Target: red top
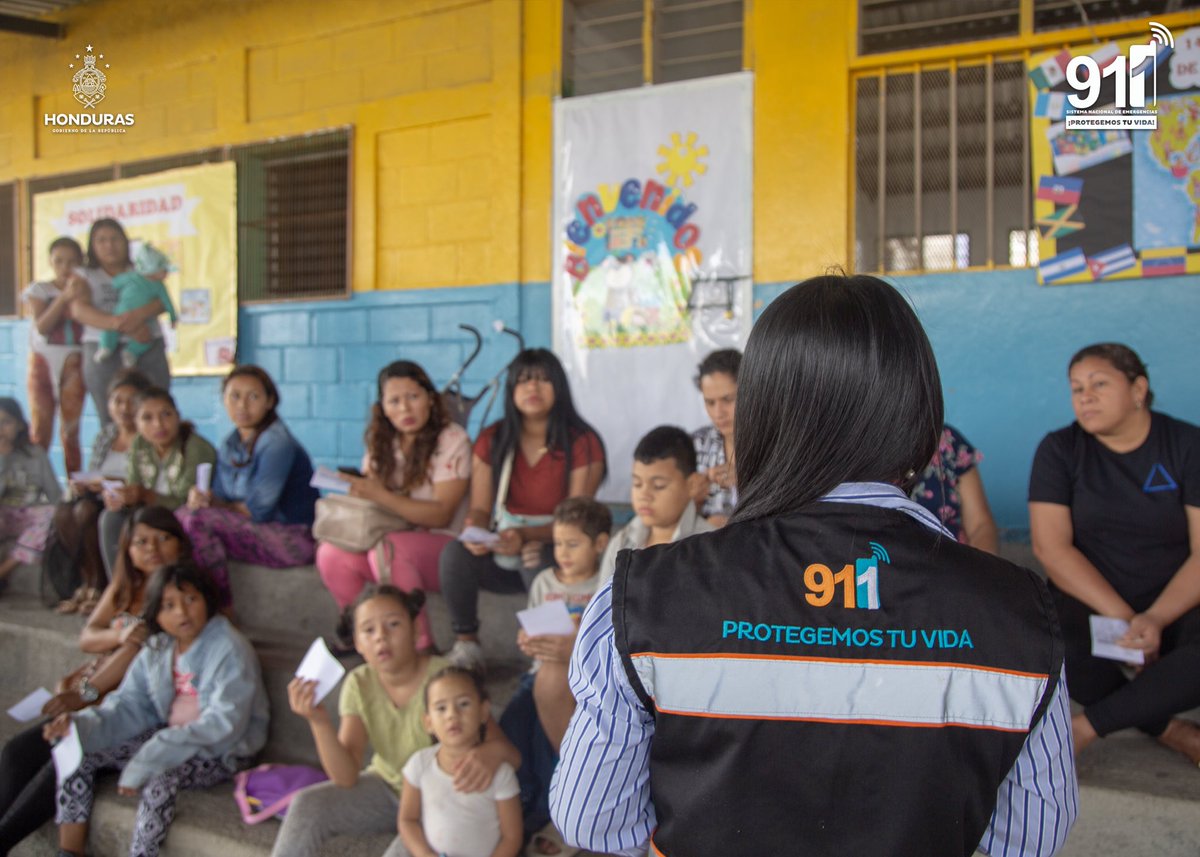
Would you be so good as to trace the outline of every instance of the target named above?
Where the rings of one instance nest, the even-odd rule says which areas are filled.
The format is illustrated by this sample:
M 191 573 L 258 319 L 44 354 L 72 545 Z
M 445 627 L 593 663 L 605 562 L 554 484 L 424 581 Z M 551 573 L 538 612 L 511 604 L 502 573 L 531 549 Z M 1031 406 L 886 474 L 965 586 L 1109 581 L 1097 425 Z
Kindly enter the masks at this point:
M 566 459 L 562 450 L 554 449 L 542 456 L 532 467 L 518 447 L 514 462 L 506 507 L 512 514 L 529 515 L 551 515 L 559 502 L 567 498 L 564 489 Z M 589 431 L 576 436 L 572 446 L 572 468 L 577 469 L 603 459 L 602 447 L 596 434 Z M 495 423 L 482 431 L 474 446 L 474 456 L 491 465 L 491 443 L 499 424 Z

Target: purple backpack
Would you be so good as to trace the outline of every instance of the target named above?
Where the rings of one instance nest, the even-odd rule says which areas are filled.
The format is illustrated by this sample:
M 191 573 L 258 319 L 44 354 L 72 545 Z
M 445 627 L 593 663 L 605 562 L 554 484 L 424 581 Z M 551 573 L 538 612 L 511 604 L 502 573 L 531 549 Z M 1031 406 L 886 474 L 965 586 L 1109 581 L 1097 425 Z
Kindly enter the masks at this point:
M 235 778 L 234 798 L 238 805 L 244 822 L 253 825 L 273 817 L 283 817 L 295 794 L 306 787 L 329 780 L 324 772 L 311 766 L 264 764 L 252 769 L 239 772 Z

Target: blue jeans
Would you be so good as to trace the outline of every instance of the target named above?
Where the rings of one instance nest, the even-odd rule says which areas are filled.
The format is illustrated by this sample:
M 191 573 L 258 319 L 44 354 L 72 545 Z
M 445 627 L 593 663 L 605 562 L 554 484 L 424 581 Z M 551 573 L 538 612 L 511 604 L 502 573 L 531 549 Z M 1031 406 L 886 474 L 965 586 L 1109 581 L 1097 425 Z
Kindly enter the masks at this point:
M 543 729 L 538 716 L 533 695 L 535 673 L 526 673 L 522 678 L 517 691 L 506 707 L 500 719 L 500 727 L 521 754 L 522 762 L 517 774 L 524 819 L 524 829 L 526 841 L 551 821 L 548 803 L 551 779 L 559 760 Z

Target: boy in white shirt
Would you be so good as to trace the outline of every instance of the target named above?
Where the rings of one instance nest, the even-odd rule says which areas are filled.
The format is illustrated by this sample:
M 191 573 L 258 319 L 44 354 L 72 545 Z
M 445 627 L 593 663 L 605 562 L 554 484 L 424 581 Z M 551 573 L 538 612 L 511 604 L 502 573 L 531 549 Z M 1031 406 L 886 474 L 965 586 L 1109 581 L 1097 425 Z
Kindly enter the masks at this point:
M 697 513 L 695 499 L 707 490 L 707 480 L 697 470 L 697 458 L 691 436 L 681 428 L 673 426 L 658 426 L 646 434 L 635 447 L 632 477 L 631 500 L 636 516 L 609 541 L 600 568 L 601 585 L 611 578 L 615 571 L 617 555 L 623 549 L 637 549 L 671 543 L 694 534 L 714 531 L 714 527 Z

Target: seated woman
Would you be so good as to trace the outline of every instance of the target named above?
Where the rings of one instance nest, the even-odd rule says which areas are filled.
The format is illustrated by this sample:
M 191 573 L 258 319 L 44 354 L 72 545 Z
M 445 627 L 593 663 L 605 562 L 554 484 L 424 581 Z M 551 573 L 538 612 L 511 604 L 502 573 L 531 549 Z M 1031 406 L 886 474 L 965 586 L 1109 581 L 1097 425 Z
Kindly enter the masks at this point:
M 490 529 L 494 523 L 500 539 L 493 544 L 450 542 L 439 558 L 439 577 L 457 640 L 448 658 L 457 665 L 480 669 L 485 661 L 478 640 L 477 598 L 480 586 L 491 591 L 526 592 L 535 576 L 553 563 L 552 522 L 555 505 L 571 496 L 593 497 L 606 472 L 605 448 L 597 433 L 576 411 L 564 369 L 555 354 L 545 349 L 531 349 L 520 352 L 509 365 L 505 387 L 504 418 L 484 429 L 475 443 L 471 477 L 470 510 L 463 525 Z
M 258 366 L 245 365 L 234 368 L 222 383 L 223 403 L 235 427 L 220 448 L 210 490 L 190 487 L 186 507 L 176 512 L 195 546 L 196 562 L 209 571 L 217 586 L 223 607 L 232 603 L 227 559 L 277 568 L 311 564 L 315 548 L 311 534 L 317 490 L 309 485 L 314 470 L 307 451 L 290 433 L 276 412 L 280 398 L 271 377 Z
M 1076 422 L 1045 437 L 1037 450 L 1030 479 L 1029 502 L 1033 549 L 1052 582 L 1066 646 L 1066 666 L 1070 696 L 1085 708 L 1072 719 L 1077 753 L 1098 738 L 1134 726 L 1200 764 L 1200 726 L 1176 716 L 1200 705 L 1200 482 L 1200 428 L 1150 409 L 1153 398 L 1144 364 L 1133 350 L 1122 344 L 1104 343 L 1085 347 L 1071 358 L 1068 374 Z M 1091 655 L 1089 617 L 1095 614 L 1130 622 L 1119 644 L 1143 653 L 1145 664 L 1130 680 L 1118 662 Z
M 44 705 L 43 714 L 50 718 L 94 705 L 120 684 L 129 666 L 148 636 L 141 618 L 148 579 L 157 568 L 190 556 L 191 544 L 171 511 L 152 505 L 137 510 L 127 522 L 121 534 L 119 553 L 112 578 L 80 635 L 80 649 L 96 657 L 60 681 L 57 694 Z M 55 779 L 50 745 L 41 737 L 44 720 L 16 735 L 0 750 L 0 854 L 5 854 L 55 815 Z
M 0 541 L 14 540 L 15 544 L 5 556 L 0 557 L 0 591 L 7 587 L 9 574 L 21 563 L 34 565 L 40 562 L 55 508 L 62 492 L 45 451 L 30 440 L 28 425 L 18 402 L 11 397 L 1 397 L 0 402 Z
M 59 540 L 70 554 L 78 559 L 82 584 L 72 597 L 59 603 L 58 611 L 62 613 L 91 613 L 107 580 L 99 541 L 98 520 L 103 509 L 102 480 L 124 481 L 128 470 L 128 451 L 136 434 L 134 403 L 137 395 L 149 388 L 150 382 L 138 370 L 126 369 L 115 376 L 108 391 L 107 406 L 111 421 L 102 427 L 94 440 L 88 464 L 88 472 L 96 477 L 85 481 L 73 480 L 69 482 L 70 496 L 56 508 L 52 525 Z
M 943 428 L 937 451 L 930 463 L 920 475 L 910 494 L 910 498 L 935 514 L 959 542 L 998 555 L 999 545 L 998 531 L 989 506 L 977 465 L 984 457 L 953 427 L 946 423 Z
M 451 421 L 431 380 L 420 366 L 409 361 L 396 361 L 383 368 L 377 379 L 377 398 L 366 433 L 361 477 L 348 475 L 351 496 L 362 497 L 401 516 L 413 527 L 409 530 L 391 533 L 386 538 L 391 583 L 403 590 L 438 590 L 438 556 L 462 528 L 470 470 L 470 442 L 466 430 Z M 366 584 L 388 580 L 379 567 L 379 551 L 351 552 L 323 542 L 317 548 L 317 565 L 325 584 L 342 611 L 353 602 Z M 425 612 L 418 617 L 418 648 L 425 651 L 434 645 Z
M 722 349 L 709 354 L 699 365 L 696 384 L 702 395 L 705 409 L 712 423 L 692 433 L 697 457 L 697 471 L 706 477 L 707 486 L 699 514 L 716 527 L 724 525 L 733 511 L 736 500 L 734 462 L 734 423 L 736 410 L 737 376 L 742 354 L 735 349 Z
M 129 447 L 126 481 L 123 486 L 106 489 L 104 493 L 105 511 L 101 513 L 99 525 L 102 554 L 110 574 L 115 559 L 119 534 L 127 518 L 137 506 L 156 504 L 175 511 L 186 502 L 190 490 L 195 484 L 197 466 L 203 463 L 215 464 L 217 454 L 211 444 L 197 433 L 192 423 L 181 420 L 174 399 L 163 388 L 151 387 L 137 396 L 135 421 L 139 432 Z

